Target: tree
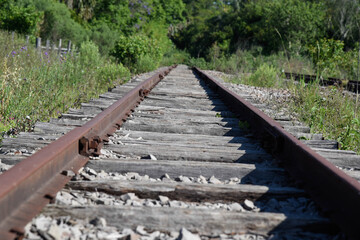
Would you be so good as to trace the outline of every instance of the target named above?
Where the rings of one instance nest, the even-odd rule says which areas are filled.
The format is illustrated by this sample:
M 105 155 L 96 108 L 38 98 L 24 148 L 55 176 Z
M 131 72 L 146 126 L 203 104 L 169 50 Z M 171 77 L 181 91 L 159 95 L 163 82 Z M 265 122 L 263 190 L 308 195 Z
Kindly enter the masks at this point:
M 15 31 L 22 34 L 36 34 L 39 29 L 39 24 L 42 18 L 42 14 L 36 10 L 33 6 L 23 6 L 17 5 L 14 1 L 10 0 L 0 0 L 0 28 L 10 31 Z
M 360 10 L 360 6 L 357 0 L 329 0 L 326 1 L 328 9 L 329 23 L 328 31 L 330 36 L 328 37 L 338 39 L 344 41 L 349 45 L 353 45 L 356 41 L 356 37 L 358 37 L 358 30 Z

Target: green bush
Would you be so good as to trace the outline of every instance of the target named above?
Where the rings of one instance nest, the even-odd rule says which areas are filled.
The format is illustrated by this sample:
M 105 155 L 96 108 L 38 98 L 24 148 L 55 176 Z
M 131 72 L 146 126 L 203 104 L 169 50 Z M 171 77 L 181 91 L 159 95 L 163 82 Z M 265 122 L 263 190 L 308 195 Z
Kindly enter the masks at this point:
M 15 31 L 22 34 L 36 34 L 39 29 L 39 24 L 42 19 L 42 12 L 36 12 L 35 8 L 32 6 L 25 7 L 16 5 L 13 1 L 9 0 L 2 0 L 0 3 L 0 28 L 10 31 Z
M 344 42 L 339 40 L 329 39 L 321 39 L 314 44 L 309 46 L 308 50 L 313 61 L 316 66 L 318 73 L 324 76 L 329 77 L 333 77 L 348 78 L 357 79 L 357 61 L 358 49 L 348 50 L 350 51 L 344 51 Z
M 139 59 L 138 58 L 136 62 L 134 65 L 133 70 L 135 73 L 139 73 L 148 72 L 154 70 L 158 67 L 158 63 L 154 61 L 152 56 L 147 54 L 145 55 L 141 55 Z
M 245 80 L 245 83 L 250 84 L 254 86 L 265 87 L 273 87 L 277 86 L 281 83 L 280 82 L 277 75 L 277 69 L 274 67 L 265 63 L 264 63 L 252 74 L 251 74 L 249 78 Z
M 151 56 L 154 66 L 158 66 L 161 60 L 163 54 L 160 47 L 154 39 L 151 39 L 144 35 L 135 35 L 127 37 L 121 35 L 116 43 L 115 47 L 111 53 L 111 55 L 115 57 L 118 61 L 131 68 L 134 68 L 136 64 L 139 64 L 139 61 L 145 61 L 146 55 Z
M 89 33 L 82 25 L 77 22 L 71 17 L 71 13 L 65 4 L 54 1 L 42 0 L 33 1 L 27 0 L 28 1 L 35 6 L 36 9 L 44 14 L 44 18 L 41 25 L 41 30 L 40 34 L 41 38 L 45 39 L 49 39 L 55 42 L 60 38 L 70 40 L 75 44 L 79 44 L 85 40 Z
M 209 65 L 211 65 L 203 58 L 189 58 L 186 63 L 188 66 L 193 67 L 197 67 L 201 69 L 209 69 Z
M 98 65 L 101 60 L 101 57 L 99 51 L 98 46 L 94 44 L 94 43 L 90 41 L 86 41 L 81 44 L 79 52 L 79 60 L 82 65 L 88 67 L 94 67 Z
M 161 65 L 166 66 L 168 66 L 176 64 L 183 64 L 187 62 L 190 57 L 190 54 L 185 51 L 177 49 L 173 46 L 170 51 L 166 52 L 163 57 L 161 63 Z
M 106 65 L 100 66 L 97 70 L 97 79 L 99 79 L 98 83 L 99 85 L 103 85 L 111 87 L 121 84 L 127 81 L 130 77 L 130 71 L 120 63 L 118 64 L 108 62 L 104 64 Z
M 293 85 L 293 99 L 290 105 L 292 109 L 299 117 L 303 121 L 311 127 L 312 132 L 322 133 L 326 139 L 336 139 L 340 144 L 341 149 L 348 150 L 353 150 L 360 153 L 360 108 L 350 95 L 345 95 L 335 87 L 324 89 L 318 86 L 315 82 L 314 84 L 303 85 L 301 84 Z
M 11 132 L 29 130 L 37 120 L 45 121 L 52 117 L 57 117 L 61 112 L 65 112 L 70 107 L 78 107 L 80 103 L 96 97 L 101 93 L 106 91 L 110 88 L 125 81 L 129 78 L 129 70 L 123 66 L 107 61 L 99 55 L 97 48 L 93 43 L 87 42 L 82 45 L 79 55 L 75 54 L 72 57 L 69 53 L 59 57 L 56 52 L 44 52 L 40 53 L 34 48 L 25 46 L 25 40 L 17 38 L 17 34 L 13 41 L 9 33 L 0 32 L 0 131 Z
M 111 30 L 109 26 L 104 22 L 96 22 L 92 28 L 92 31 L 90 39 L 99 46 L 99 50 L 102 55 L 108 55 L 109 53 L 114 47 L 119 34 L 121 34 L 117 31 Z

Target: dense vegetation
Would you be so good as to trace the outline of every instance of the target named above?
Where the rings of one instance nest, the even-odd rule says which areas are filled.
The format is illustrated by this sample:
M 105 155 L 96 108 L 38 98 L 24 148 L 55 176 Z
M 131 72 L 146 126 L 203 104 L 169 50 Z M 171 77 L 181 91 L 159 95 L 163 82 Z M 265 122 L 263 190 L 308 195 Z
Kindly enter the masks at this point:
M 12 35 L 0 32 L 0 131 L 4 132 L 8 131 L 13 132 L 29 130 L 37 120 L 46 120 L 50 117 L 56 117 L 66 110 L 70 107 L 75 107 L 81 103 L 99 95 L 99 92 L 107 91 L 109 87 L 113 87 L 125 81 L 129 78 L 130 74 L 129 70 L 120 64 L 116 64 L 106 59 L 99 54 L 98 47 L 94 44 L 90 42 L 83 42 L 80 47 L 78 56 L 73 56 L 70 54 L 65 54 L 61 58 L 55 53 L 45 51 L 40 53 L 33 48 L 25 45 L 25 40 L 16 36 L 12 40 Z
M 27 128 L 33 121 L 55 115 L 71 105 L 88 98 L 100 88 L 104 89 L 116 83 L 117 78 L 125 79 L 131 73 L 137 73 L 154 69 L 161 65 L 180 63 L 224 71 L 236 75 L 242 83 L 270 86 L 283 87 L 278 81 L 282 71 L 299 72 L 350 79 L 359 79 L 360 3 L 354 0 L 200 0 L 196 1 L 186 0 L 0 0 L 0 29 L 24 35 L 30 35 L 31 43 L 37 36 L 55 42 L 60 38 L 72 41 L 79 48 L 79 54 L 71 57 L 67 55 L 65 63 L 50 54 L 45 56 L 36 53 L 29 47 L 24 55 L 24 43 L 21 39 L 11 42 L 7 33 L 1 32 L 1 48 L 0 59 L 3 64 L 0 70 L 2 89 L 1 88 L 0 130 L 22 129 Z M 294 92 L 297 96 L 293 104 L 296 111 L 301 111 L 302 106 L 307 105 L 306 114 L 299 116 L 311 124 L 314 130 L 330 133 L 331 128 L 337 128 L 330 135 L 343 143 L 345 147 L 360 146 L 359 125 L 359 107 L 350 99 L 335 95 L 330 102 L 321 100 L 323 95 L 318 88 L 313 91 L 299 85 Z M 334 116 L 332 112 L 335 105 L 344 103 L 341 108 L 342 117 Z M 54 104 L 41 99 L 40 96 L 57 99 Z M 65 91 L 70 86 L 81 91 L 70 93 Z M 43 92 L 35 86 L 48 86 L 49 91 Z M 331 122 L 330 118 L 337 119 L 337 123 L 325 124 Z M 95 90 L 86 97 L 89 88 Z M 33 109 L 47 109 L 42 112 Z M 82 83 L 85 78 L 88 82 Z

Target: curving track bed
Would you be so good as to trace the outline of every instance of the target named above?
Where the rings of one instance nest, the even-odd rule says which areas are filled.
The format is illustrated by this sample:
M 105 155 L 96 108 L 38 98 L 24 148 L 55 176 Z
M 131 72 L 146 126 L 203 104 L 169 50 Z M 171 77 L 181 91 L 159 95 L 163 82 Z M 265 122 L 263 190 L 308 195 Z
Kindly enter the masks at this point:
M 342 230 L 354 238 L 360 233 L 344 220 L 348 227 L 341 225 L 338 215 L 349 209 L 341 205 L 358 201 L 358 182 L 350 177 L 336 178 L 317 176 L 325 181 L 343 181 L 333 189 L 345 188 L 346 196 L 339 198 L 339 210 L 334 210 L 333 201 L 326 205 L 319 184 L 310 185 L 308 176 L 300 183 L 299 175 L 307 169 L 293 170 L 309 166 L 297 161 L 305 154 L 304 163 L 313 156 L 311 150 L 303 150 L 300 154 L 297 147 L 303 147 L 301 142 L 288 143 L 287 135 L 277 132 L 278 125 L 273 123 L 265 126 L 266 131 L 251 131 L 249 124 L 255 129 L 262 124 L 255 113 L 244 113 L 244 106 L 232 107 L 233 112 L 227 107 L 236 103 L 229 94 L 223 99 L 224 93 L 210 81 L 206 82 L 186 66 L 177 66 L 149 94 L 150 86 L 141 86 L 132 91 L 141 98 L 148 95 L 134 111 L 120 110 L 125 106 L 138 104 L 138 99 L 119 103 L 118 99 L 148 76 L 144 76 L 109 92 L 58 119 L 52 119 L 50 123 L 38 123 L 33 133 L 21 134 L 19 140 L 7 139 L 2 146 L 2 162 L 8 164 L 16 163 L 77 126 L 84 126 L 71 131 L 70 135 L 78 136 L 73 142 L 66 136 L 59 139 L 70 148 L 48 145 L 46 154 L 53 155 L 54 159 L 48 162 L 30 159 L 30 164 L 20 163 L 21 170 L 13 168 L 0 176 L 0 215 L 1 239 L 12 238 L 24 234 L 21 227 L 34 215 L 28 208 L 37 204 L 33 201 L 17 208 L 21 201 L 10 203 L 5 201 L 14 200 L 17 194 L 7 197 L 14 190 L 4 187 L 4 178 L 11 186 L 10 173 L 26 174 L 25 168 L 35 165 L 48 166 L 45 170 L 34 169 L 39 179 L 42 175 L 59 175 L 58 186 L 44 186 L 38 195 L 44 200 L 43 205 L 50 201 L 39 216 L 26 226 L 26 238 L 33 239 L 146 239 L 320 239 L 346 238 Z M 316 161 L 311 172 L 318 173 L 325 167 L 329 173 L 338 173 L 334 166 L 323 165 Z M 109 108 L 119 112 L 120 119 L 115 119 L 106 112 L 94 117 L 113 103 L 119 106 Z M 71 151 L 82 154 L 76 156 L 76 167 L 69 167 Z M 323 213 L 302 186 L 328 211 Z M 65 165 L 58 168 L 54 163 L 61 154 Z M 359 206 L 354 205 L 354 213 L 343 216 L 351 221 Z M 27 217 L 14 215 L 20 210 L 30 212 Z M 37 179 L 25 180 L 22 175 L 16 184 L 23 185 L 23 181 L 33 182 Z M 306 142 L 320 147 L 319 140 Z M 292 179 L 282 166 L 289 170 L 297 180 Z M 99 126 L 94 124 L 94 120 L 103 122 Z M 297 156 L 288 155 L 289 148 Z M 91 156 L 85 167 L 80 168 L 89 158 L 85 156 Z M 64 189 L 55 194 L 69 180 Z M 24 185 L 22 191 L 28 191 L 28 186 Z M 41 155 L 41 150 L 31 157 Z M 290 123 L 283 121 L 287 129 Z M 354 198 L 347 202 L 342 199 Z M 12 224 L 18 220 L 19 226 Z M 36 190 L 33 185 L 30 192 Z M 327 217 L 333 217 L 335 223 Z M 49 176 L 50 181 L 56 181 Z

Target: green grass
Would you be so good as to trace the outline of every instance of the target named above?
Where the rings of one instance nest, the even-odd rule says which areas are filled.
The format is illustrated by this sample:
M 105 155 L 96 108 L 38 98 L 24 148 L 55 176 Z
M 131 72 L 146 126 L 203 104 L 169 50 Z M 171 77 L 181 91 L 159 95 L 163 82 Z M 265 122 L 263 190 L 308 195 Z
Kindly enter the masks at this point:
M 69 54 L 60 57 L 55 53 L 44 51 L 40 53 L 30 46 L 26 47 L 22 36 L 16 36 L 12 42 L 11 35 L 5 32 L 0 32 L 0 130 L 2 134 L 7 133 L 29 130 L 36 121 L 45 121 L 52 117 L 57 117 L 63 112 L 67 111 L 68 107 L 78 107 L 80 103 L 95 97 L 109 88 L 122 83 L 128 80 L 130 76 L 129 70 L 122 66 L 100 56 L 98 49 L 92 42 L 84 42 L 79 49 L 79 53 L 72 56 Z
M 286 88 L 291 90 L 293 96 L 291 101 L 284 104 L 290 107 L 290 110 L 297 115 L 299 119 L 309 125 L 313 133 L 322 133 L 325 138 L 337 140 L 340 144 L 341 149 L 346 150 L 353 150 L 360 154 L 360 108 L 354 97 L 348 94 L 344 94 L 339 88 L 335 87 L 321 88 L 317 82 L 307 85 L 302 82 L 299 85 L 292 82 L 285 82 L 281 79 L 282 71 L 309 74 L 315 74 L 315 67 L 309 58 L 301 56 L 287 56 L 281 52 L 273 55 L 263 56 L 255 51 L 255 50 L 244 51 L 240 50 L 235 54 L 228 57 L 212 58 L 207 62 L 205 59 L 189 59 L 188 62 L 192 65 L 205 69 L 217 70 L 234 75 L 234 77 L 224 80 L 237 84 L 243 84 L 261 87 L 282 88 Z
M 324 89 L 320 88 L 316 83 L 307 85 L 303 84 L 293 85 L 292 89 L 293 93 L 293 99 L 290 104 L 292 111 L 296 112 L 299 118 L 311 127 L 312 132 L 322 133 L 326 139 L 333 139 L 339 142 L 342 150 L 353 150 L 360 154 L 360 108 L 353 97 L 347 94 L 344 94 L 335 87 L 331 87 Z

